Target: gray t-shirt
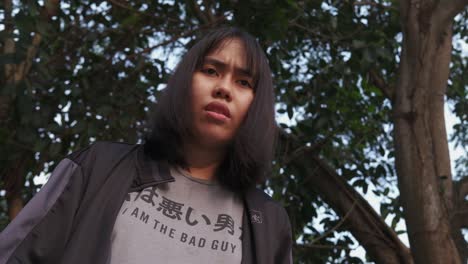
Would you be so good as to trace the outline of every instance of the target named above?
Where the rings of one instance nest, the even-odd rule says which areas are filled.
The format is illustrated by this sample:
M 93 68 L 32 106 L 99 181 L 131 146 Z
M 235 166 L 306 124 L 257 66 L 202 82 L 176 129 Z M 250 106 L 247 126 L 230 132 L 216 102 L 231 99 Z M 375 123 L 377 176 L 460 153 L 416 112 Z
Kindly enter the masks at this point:
M 120 210 L 112 233 L 111 264 L 160 263 L 241 263 L 242 251 L 241 242 L 243 205 L 239 196 L 222 187 L 215 181 L 205 181 L 191 177 L 187 172 L 181 169 L 173 168 L 170 173 L 175 177 L 175 182 L 149 187 L 139 192 L 129 193 Z

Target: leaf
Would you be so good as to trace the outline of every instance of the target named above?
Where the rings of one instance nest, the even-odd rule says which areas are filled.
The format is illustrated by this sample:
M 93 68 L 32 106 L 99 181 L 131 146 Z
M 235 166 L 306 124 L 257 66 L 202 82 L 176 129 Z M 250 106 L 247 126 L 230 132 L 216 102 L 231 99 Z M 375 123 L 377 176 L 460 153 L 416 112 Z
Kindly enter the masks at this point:
M 390 190 L 387 186 L 384 190 L 383 194 L 384 196 L 388 196 Z
M 58 142 L 54 143 L 53 142 L 50 146 L 49 150 L 49 154 L 53 157 L 57 157 L 61 150 L 62 146 L 62 144 Z
M 294 113 L 293 114 L 293 109 L 291 105 L 288 105 L 287 107 L 287 111 L 288 117 L 291 121 L 292 120 Z
M 391 225 L 391 227 L 394 231 L 396 228 L 396 227 L 400 220 L 400 218 L 398 214 L 396 214 L 392 220 Z
M 100 106 L 97 110 L 97 113 L 102 115 L 105 116 L 106 116 L 112 113 L 113 112 L 113 108 L 109 105 L 104 105 Z
M 87 132 L 89 137 L 95 137 L 97 134 L 98 130 L 96 126 L 92 123 L 88 123 L 88 127 Z
M 48 142 L 44 139 L 40 139 L 36 141 L 34 145 L 34 151 L 39 152 L 40 152 L 44 151 L 47 146 L 48 146 Z
M 13 83 L 6 83 L 0 87 L 1 95 L 9 96 L 11 97 L 15 97 L 16 93 L 16 85 Z
M 284 129 L 289 128 L 289 126 L 287 124 L 283 123 L 279 123 L 280 126 Z
M 75 126 L 72 127 L 72 133 L 75 134 L 79 134 L 85 130 L 86 129 L 86 125 L 85 125 L 84 121 L 80 121 L 76 123 Z
M 364 41 L 355 39 L 352 41 L 352 45 L 354 49 L 359 49 L 363 48 L 368 44 Z
M 16 100 L 17 106 L 17 108 L 20 114 L 24 116 L 25 115 L 31 115 L 33 110 L 32 107 L 33 106 L 32 99 L 28 96 L 23 94 L 19 96 L 18 95 Z
M 363 193 L 366 194 L 368 190 L 369 184 L 365 183 L 367 184 L 365 184 L 361 187 L 363 187 Z
M 132 26 L 139 22 L 140 21 L 140 17 L 137 13 L 133 13 L 122 21 L 121 24 L 124 27 L 128 26 Z
M 6 141 L 8 138 L 11 132 L 6 128 L 2 127 L 0 127 L 0 145 L 2 145 L 6 143 Z
M 21 63 L 21 60 L 13 54 L 1 54 L 0 57 L 0 65 L 13 64 L 17 64 Z
M 385 150 L 381 145 L 378 147 L 379 153 L 383 158 L 385 155 Z
M 389 213 L 388 208 L 387 206 L 381 205 L 380 208 L 380 212 L 382 219 L 386 219 L 386 217 L 387 217 Z
M 379 176 L 385 176 L 386 174 L 386 172 L 384 166 L 383 166 L 380 164 L 379 164 L 376 169 L 376 174 Z

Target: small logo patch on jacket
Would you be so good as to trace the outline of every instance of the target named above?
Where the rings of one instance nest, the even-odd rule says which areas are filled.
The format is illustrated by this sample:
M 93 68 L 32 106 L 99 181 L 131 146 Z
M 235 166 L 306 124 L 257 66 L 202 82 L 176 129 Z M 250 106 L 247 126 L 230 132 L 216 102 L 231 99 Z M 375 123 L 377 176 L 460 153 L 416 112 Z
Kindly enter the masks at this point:
M 256 223 L 261 224 L 263 223 L 263 220 L 262 213 L 259 211 L 254 210 L 250 210 L 251 218 L 252 223 Z

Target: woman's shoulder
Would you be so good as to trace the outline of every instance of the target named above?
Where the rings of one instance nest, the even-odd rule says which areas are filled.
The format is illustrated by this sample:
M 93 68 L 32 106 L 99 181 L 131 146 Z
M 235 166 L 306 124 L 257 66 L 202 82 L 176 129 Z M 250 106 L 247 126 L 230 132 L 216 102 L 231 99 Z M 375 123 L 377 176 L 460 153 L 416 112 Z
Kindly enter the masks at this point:
M 142 145 L 121 142 L 101 141 L 97 141 L 84 148 L 75 151 L 70 154 L 66 157 L 71 160 L 80 165 L 84 163 L 88 160 L 102 160 L 100 161 L 106 160 L 111 161 L 119 158 L 126 155 L 136 149 Z
M 250 208 L 257 208 L 263 211 L 277 215 L 287 216 L 287 212 L 281 203 L 275 200 L 267 194 L 262 190 L 258 188 L 252 188 L 247 191 L 245 197 L 247 203 Z
M 68 160 L 80 167 L 84 173 L 84 175 L 97 180 L 100 178 L 93 175 L 106 175 L 109 171 L 118 166 L 124 166 L 132 169 L 135 165 L 136 150 L 141 149 L 142 145 L 117 142 L 98 141 L 86 147 L 78 150 L 66 156 L 64 160 Z
M 291 237 L 291 224 L 286 209 L 277 201 L 276 201 L 260 189 L 252 189 L 247 192 L 245 197 L 248 211 L 248 216 L 252 224 L 252 228 L 254 228 L 257 233 L 268 234 L 272 239 L 272 240 L 276 246 L 271 247 L 279 249 L 283 247 L 282 251 L 288 251 L 290 247 Z

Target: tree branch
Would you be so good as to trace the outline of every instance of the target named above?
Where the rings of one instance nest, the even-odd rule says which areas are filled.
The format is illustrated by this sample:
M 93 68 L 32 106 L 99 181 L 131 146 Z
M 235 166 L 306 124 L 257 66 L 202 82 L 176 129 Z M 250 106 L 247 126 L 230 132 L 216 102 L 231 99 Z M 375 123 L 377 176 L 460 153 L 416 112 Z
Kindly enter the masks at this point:
M 147 17 L 152 17 L 154 16 L 147 13 L 139 11 L 132 7 L 117 0 L 107 0 L 113 5 L 129 11 L 133 13 Z M 172 18 L 168 18 L 169 21 Z
M 458 181 L 454 181 L 454 189 L 455 187 L 457 194 L 458 192 L 458 198 L 460 201 L 465 199 L 465 198 L 468 194 L 468 176 L 464 176 L 461 180 Z
M 314 144 L 310 146 L 305 146 L 307 145 L 298 148 L 292 152 L 289 156 L 285 156 L 282 161 L 282 165 L 287 165 L 298 157 L 304 154 L 304 152 L 311 153 L 316 153 L 322 148 L 324 144 L 328 142 L 332 135 L 330 135 L 320 140 Z
M 136 11 L 131 7 L 127 6 L 127 5 L 120 2 L 121 1 L 113 0 L 108 0 L 110 3 L 114 5 L 133 12 Z
M 468 257 L 468 251 L 467 242 L 464 237 L 461 231 L 462 228 L 468 228 L 468 201 L 465 200 L 465 198 L 468 194 L 468 176 L 466 176 L 458 181 L 453 181 L 453 206 L 454 204 L 453 212 L 451 216 L 451 233 L 457 248 L 460 254 L 463 263 L 467 263 Z
M 15 44 L 14 40 L 12 36 L 14 28 L 12 14 L 12 0 L 4 0 L 4 21 L 6 37 L 4 43 L 3 51 L 4 55 L 14 55 L 15 51 Z M 6 81 L 7 83 L 11 81 L 14 75 L 15 69 L 15 64 L 5 64 L 4 72 Z
M 366 250 L 369 255 L 378 263 L 413 263 L 412 257 L 410 251 L 399 239 L 396 233 L 387 225 L 362 196 L 358 193 L 324 161 L 317 156 L 316 149 L 309 147 L 299 147 L 287 160 L 292 163 L 307 164 L 308 173 L 305 177 L 305 184 L 311 188 L 318 190 L 321 197 L 341 216 L 341 220 L 337 225 L 314 241 L 318 241 L 344 224 L 346 224 L 348 229 Z M 280 129 L 280 141 L 298 141 Z M 312 246 L 315 244 L 308 244 L 308 245 Z
M 387 225 L 362 196 L 358 193 L 341 177 L 328 165 L 320 158 L 313 153 L 306 152 L 302 158 L 295 161 L 304 164 L 308 164 L 304 160 L 312 161 L 313 170 L 306 177 L 306 183 L 312 188 L 319 190 L 322 198 L 342 217 L 346 216 L 345 223 L 349 226 L 349 230 L 365 249 L 368 254 L 378 263 L 413 263 L 410 251 L 399 239 L 395 232 Z
M 437 13 L 436 15 L 437 19 L 446 23 L 451 22 L 456 15 L 463 11 L 463 10 L 468 4 L 468 0 L 445 0 L 439 2 L 439 6 L 437 9 Z
M 457 229 L 464 228 L 468 228 L 468 203 L 465 199 L 468 194 L 468 176 L 458 181 L 453 181 L 453 199 L 454 209 L 452 219 L 452 226 Z
M 370 1 L 359 1 L 357 2 L 353 2 L 352 5 L 357 7 L 362 6 L 368 6 L 377 7 L 385 9 L 392 9 L 392 6 L 388 6 L 384 5 L 381 3 L 374 2 Z
M 375 2 L 369 1 L 361 1 L 357 2 L 353 2 L 352 5 L 355 6 L 379 6 L 380 4 Z
M 355 207 L 357 201 L 354 201 L 351 207 L 348 211 L 340 220 L 334 227 L 328 230 L 323 234 L 319 237 L 314 239 L 310 244 L 314 244 L 320 240 L 326 237 L 336 231 L 348 218 L 353 211 Z
M 312 249 L 310 248 L 317 249 L 340 249 L 349 250 L 353 248 L 335 245 L 330 245 L 312 244 L 297 244 L 297 243 L 293 246 L 298 249 L 306 251 Z
M 8 96 L 4 95 L 0 95 L 0 124 L 7 120 L 10 106 L 11 102 L 11 98 Z
M 452 231 L 452 235 L 456 246 L 460 255 L 462 263 L 468 263 L 468 246 L 463 234 L 462 235 L 461 229 L 453 229 Z
M 336 36 L 334 35 L 326 35 L 314 28 L 311 28 L 310 25 L 303 25 L 297 22 L 297 17 L 295 17 L 288 21 L 288 24 L 293 27 L 296 27 L 302 30 L 306 33 L 317 38 L 318 39 L 324 41 L 343 41 L 351 39 L 356 38 L 356 35 L 362 31 L 364 27 L 358 27 L 354 30 L 350 32 L 345 35 Z
M 213 10 L 212 8 L 213 2 L 209 0 L 203 0 L 203 2 L 205 9 L 204 13 L 207 18 L 209 22 L 210 23 L 214 23 L 212 22 L 216 19 L 215 16 L 212 11 Z
M 381 90 L 385 97 L 389 99 L 391 101 L 393 101 L 394 96 L 394 92 L 393 88 L 386 83 L 386 82 L 375 69 L 371 69 L 369 72 L 369 76 L 372 83 L 374 85 Z
M 187 32 L 185 32 L 177 36 L 173 37 L 168 40 L 161 42 L 146 48 L 136 53 L 127 56 L 127 59 L 131 59 L 139 56 L 143 54 L 149 53 L 153 51 L 155 49 L 160 47 L 165 46 L 176 41 L 181 38 L 185 37 L 192 34 L 194 30 L 190 30 Z
M 27 52 L 26 57 L 21 63 L 17 64 L 5 64 L 5 76 L 8 83 L 15 83 L 24 79 L 24 77 L 28 74 L 41 42 L 42 38 L 40 33 L 36 32 L 33 37 L 31 45 L 27 48 Z M 5 0 L 4 4 L 5 6 L 5 30 L 9 37 L 6 38 L 5 43 L 4 54 L 9 54 L 13 55 L 15 52 L 15 43 L 11 35 L 13 32 L 13 21 L 11 16 L 12 8 L 12 4 L 11 0 Z M 59 0 L 48 0 L 45 3 L 44 9 L 41 11 L 42 19 L 47 19 L 57 14 L 59 4 Z
M 8 213 L 10 221 L 14 219 L 23 207 L 23 201 L 21 195 L 21 191 L 24 184 L 24 171 L 26 159 L 22 154 L 21 157 L 14 161 L 9 163 L 10 167 L 6 171 L 4 180 L 8 210 Z
M 43 11 L 45 12 L 43 18 L 45 19 L 50 18 L 57 15 L 58 9 L 59 11 L 60 0 L 46 0 L 44 6 L 45 7 Z
M 136 53 L 127 56 L 127 58 L 131 59 L 150 52 L 157 48 L 167 45 L 176 41 L 181 38 L 189 36 L 200 30 L 201 30 L 212 27 L 221 21 L 225 19 L 224 17 L 220 17 L 211 22 L 208 24 L 199 26 L 199 27 L 194 28 L 175 36 L 165 41 L 156 44 L 146 48 Z
M 186 37 L 193 34 L 201 28 L 195 28 L 190 30 L 189 30 L 173 37 L 167 40 L 156 44 L 146 48 L 136 53 L 132 54 L 126 57 L 129 59 L 137 57 L 143 54 L 149 53 L 153 51 L 154 49 L 167 45 L 176 41 L 181 38 Z
M 200 24 L 209 24 L 211 21 L 209 19 L 200 8 L 200 7 L 195 0 L 190 0 L 188 4 L 194 12 L 195 16 L 199 20 Z
M 4 21 L 6 37 L 3 44 L 3 54 L 6 55 L 13 56 L 15 52 L 15 43 L 12 36 L 14 28 L 12 16 L 12 0 L 4 0 Z M 0 123 L 4 123 L 7 119 L 12 99 L 7 95 L 0 95 Z M 5 64 L 4 69 L 5 83 L 8 84 L 12 82 L 11 80 L 13 79 L 16 65 L 14 64 Z
M 308 188 L 317 190 L 326 203 L 328 203 L 342 219 L 338 227 L 335 227 L 333 230 L 344 224 L 365 249 L 372 259 L 378 263 L 413 263 L 410 251 L 399 239 L 397 235 L 382 219 L 362 196 L 358 193 L 341 177 L 328 165 L 312 151 L 307 151 L 307 148 L 297 148 L 301 150 L 302 155 L 294 154 L 295 158 L 290 160 L 289 166 L 299 165 L 303 167 L 305 163 L 307 174 L 304 183 Z M 297 146 L 298 142 L 287 135 L 282 135 L 279 140 L 290 140 L 292 144 Z
M 468 203 L 466 200 L 460 207 L 455 210 L 454 215 L 455 213 L 454 217 L 458 219 L 460 229 L 461 228 L 468 228 Z
M 31 45 L 28 47 L 26 57 L 16 68 L 16 70 L 14 74 L 14 81 L 17 82 L 23 80 L 26 75 L 28 74 L 33 62 L 34 58 L 35 58 L 42 39 L 42 38 L 41 34 L 37 33 L 35 33 L 34 37 L 33 37 Z

